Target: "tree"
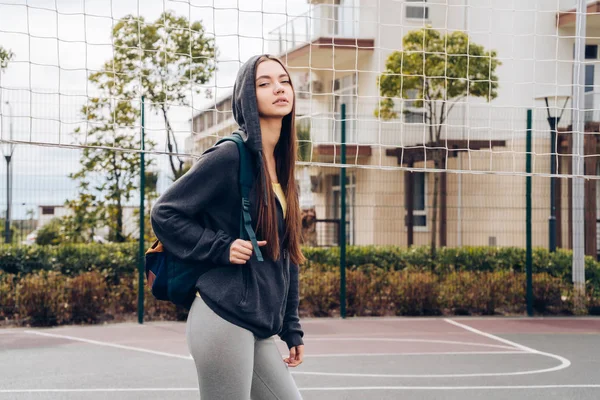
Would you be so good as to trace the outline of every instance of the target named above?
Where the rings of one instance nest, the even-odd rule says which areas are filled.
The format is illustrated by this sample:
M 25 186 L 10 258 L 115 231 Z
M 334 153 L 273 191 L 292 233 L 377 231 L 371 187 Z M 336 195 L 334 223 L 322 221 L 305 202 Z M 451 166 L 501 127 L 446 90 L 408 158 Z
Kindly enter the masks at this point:
M 71 207 L 75 212 L 74 228 L 76 234 L 83 234 L 85 227 L 93 226 L 98 216 L 103 216 L 109 228 L 109 241 L 124 242 L 127 238 L 124 232 L 123 215 L 123 207 L 132 197 L 138 186 L 140 171 L 140 155 L 132 150 L 141 148 L 140 137 L 134 127 L 139 123 L 138 118 L 139 112 L 134 106 L 131 99 L 125 97 L 121 75 L 115 73 L 111 78 L 103 70 L 90 76 L 89 80 L 97 85 L 105 97 L 93 98 L 82 109 L 82 113 L 93 123 L 86 133 L 86 144 L 80 160 L 81 168 L 78 172 L 70 175 L 72 179 L 79 180 L 79 198 Z M 154 147 L 154 143 L 146 140 L 146 148 L 150 150 Z M 85 133 L 79 128 L 75 130 L 75 136 L 81 136 Z M 147 168 L 152 164 L 152 160 L 145 160 Z M 92 180 L 96 183 L 92 187 Z
M 459 31 L 443 34 L 436 30 L 428 27 L 410 32 L 403 38 L 403 50 L 392 53 L 386 61 L 386 69 L 378 79 L 382 99 L 379 108 L 374 114 L 384 119 L 391 119 L 399 117 L 394 108 L 394 98 L 410 99 L 414 101 L 414 106 L 426 109 L 424 121 L 427 125 L 429 135 L 428 156 L 434 163 L 436 169 L 445 169 L 446 153 L 441 138 L 442 130 L 448 116 L 458 102 L 469 96 L 485 98 L 488 102 L 497 97 L 498 81 L 495 69 L 501 64 L 497 59 L 496 50 L 486 51 L 482 46 L 471 42 L 467 34 Z M 431 239 L 431 254 L 435 257 L 438 209 L 437 208 L 440 174 L 435 174 L 434 181 Z
M 80 189 L 79 198 L 72 200 L 67 200 L 65 203 L 66 207 L 72 212 L 68 215 L 62 217 L 62 234 L 65 242 L 76 243 L 86 243 L 93 242 L 96 231 L 96 229 L 102 227 L 106 218 L 106 211 L 102 204 L 95 195 L 86 190 L 87 186 L 82 182 L 80 182 Z
M 62 232 L 62 227 L 60 219 L 54 218 L 45 225 L 39 229 L 36 239 L 36 244 L 41 245 L 56 245 L 61 242 Z
M 138 186 L 140 170 L 139 154 L 133 151 L 141 148 L 139 133 L 140 98 L 145 95 L 147 108 L 162 114 L 167 134 L 167 150 L 176 155 L 170 157 L 170 164 L 175 180 L 185 172 L 184 161 L 179 158 L 176 138 L 168 117 L 169 108 L 174 105 L 188 105 L 188 94 L 201 92 L 200 85 L 207 82 L 213 75 L 215 54 L 213 39 L 207 37 L 200 22 L 191 23 L 185 18 L 179 18 L 166 11 L 154 23 L 148 23 L 141 17 L 127 16 L 114 26 L 112 34 L 113 42 L 113 57 L 98 71 L 88 78 L 100 91 L 101 97 L 91 98 L 82 110 L 89 123 L 83 141 L 86 145 L 81 160 L 82 169 L 71 177 L 80 181 L 80 209 L 84 211 L 91 200 L 90 195 L 98 196 L 93 201 L 104 210 L 110 231 L 109 240 L 121 242 L 127 239 L 123 231 L 123 205 L 131 200 Z M 145 150 L 154 150 L 155 143 L 146 139 Z M 77 128 L 75 135 L 81 137 L 85 133 Z M 153 160 L 147 158 L 146 168 L 151 166 Z M 173 157 L 178 160 L 177 166 Z
M 7 67 L 9 62 L 13 59 L 14 55 L 12 51 L 4 49 L 1 45 L 0 48 L 0 72 Z
M 167 152 L 171 153 L 169 160 L 173 178 L 177 179 L 185 173 L 189 166 L 184 165 L 185 161 L 179 155 L 178 144 L 168 115 L 171 106 L 190 106 L 189 95 L 201 93 L 202 88 L 212 77 L 216 69 L 216 51 L 213 38 L 209 37 L 200 21 L 191 22 L 184 17 L 177 17 L 169 12 L 165 12 L 154 22 L 148 23 L 141 17 L 127 16 L 113 28 L 114 58 L 105 65 L 106 74 L 112 74 L 114 70 L 106 67 L 116 65 L 125 82 L 124 89 L 126 93 L 145 94 L 149 109 L 161 115 L 165 123 Z

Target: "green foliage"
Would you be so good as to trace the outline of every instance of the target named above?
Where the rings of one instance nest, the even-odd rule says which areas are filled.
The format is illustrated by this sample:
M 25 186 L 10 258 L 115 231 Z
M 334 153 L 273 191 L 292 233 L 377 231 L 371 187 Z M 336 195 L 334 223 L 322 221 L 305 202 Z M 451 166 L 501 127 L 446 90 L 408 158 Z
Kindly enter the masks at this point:
M 131 243 L 115 244 L 111 243 L 103 244 L 94 243 L 90 244 L 62 244 L 58 246 L 0 246 L 0 271 L 16 274 L 27 274 L 42 270 L 59 272 L 66 275 L 73 276 L 83 272 L 97 271 L 102 273 L 109 280 L 118 281 L 119 277 L 136 271 L 138 263 L 138 243 Z
M 101 83 L 97 72 L 89 80 L 97 84 L 105 91 L 105 97 L 91 99 L 87 105 L 82 108 L 82 112 L 93 124 L 85 133 L 86 146 L 83 150 L 80 162 L 81 169 L 69 177 L 79 181 L 79 198 L 68 205 L 76 214 L 70 222 L 71 230 L 75 238 L 79 238 L 90 225 L 94 226 L 104 217 L 109 228 L 112 241 L 123 242 L 127 239 L 123 230 L 123 207 L 132 197 L 137 188 L 140 171 L 139 153 L 119 150 L 124 149 L 133 150 L 141 147 L 139 136 L 133 126 L 139 123 L 137 120 L 139 112 L 130 100 L 123 98 L 123 87 L 119 86 L 120 75 L 115 75 L 112 82 Z M 85 134 L 79 128 L 75 132 L 76 138 Z M 153 142 L 147 143 L 148 149 L 153 148 Z M 150 166 L 152 161 L 148 160 L 145 165 Z
M 65 205 L 72 212 L 68 215 L 61 218 L 63 242 L 68 243 L 87 243 L 92 242 L 97 228 L 100 228 L 106 219 L 106 213 L 104 208 L 95 195 L 81 190 L 77 199 L 66 201 Z
M 525 250 L 513 248 L 471 247 L 441 250 L 433 263 L 427 247 L 407 249 L 398 247 L 355 247 L 348 248 L 347 295 L 347 313 L 352 316 L 407 315 L 473 315 L 518 314 L 525 312 Z M 19 320 L 23 324 L 51 325 L 64 323 L 99 322 L 135 315 L 137 304 L 138 264 L 136 243 L 111 244 L 63 244 L 56 246 L 0 246 L 0 317 Z M 304 252 L 309 260 L 300 270 L 300 311 L 303 316 L 337 316 L 340 308 L 340 284 L 339 249 L 305 248 Z M 533 275 L 534 310 L 541 314 L 573 313 L 576 309 L 571 276 L 571 253 L 563 249 L 551 254 L 544 249 L 535 249 Z M 600 263 L 588 257 L 586 261 L 586 294 L 583 312 L 600 313 Z M 156 301 L 145 287 L 146 312 L 150 319 L 185 319 L 185 312 L 165 302 Z M 32 291 L 39 291 L 39 297 L 34 295 Z
M 0 72 L 7 67 L 9 62 L 14 58 L 14 54 L 11 50 L 7 50 L 0 46 Z
M 36 239 L 36 244 L 41 245 L 56 245 L 60 243 L 63 236 L 62 233 L 62 228 L 60 219 L 54 218 L 51 220 L 39 230 Z
M 414 107 L 426 107 L 426 119 L 430 125 L 443 124 L 451 107 L 445 113 L 446 102 L 455 102 L 467 96 L 474 97 L 482 97 L 489 101 L 497 96 L 498 80 L 495 69 L 501 64 L 495 51 L 487 51 L 481 46 L 471 41 L 466 33 L 459 31 L 443 34 L 429 26 L 418 30 L 410 31 L 403 39 L 403 50 L 394 52 L 386 60 L 386 69 L 378 79 L 381 94 L 384 98 L 375 114 L 385 119 L 397 118 L 392 97 L 414 99 Z
M 310 161 L 312 147 L 311 140 L 310 125 L 308 120 L 302 120 L 297 123 L 296 130 L 297 137 L 298 143 L 298 160 L 301 161 L 306 162 Z
M 128 15 L 113 27 L 114 58 L 105 64 L 104 70 L 94 76 L 98 81 L 110 83 L 114 82 L 114 77 L 119 74 L 118 84 L 123 87 L 125 95 L 132 99 L 146 95 L 146 104 L 148 108 L 160 114 L 163 118 L 167 132 L 167 152 L 178 153 L 178 145 L 168 117 L 168 112 L 171 106 L 188 106 L 190 90 L 195 94 L 200 94 L 203 86 L 212 78 L 216 69 L 216 50 L 213 38 L 207 33 L 201 22 L 197 21 L 192 22 L 184 17 L 178 17 L 170 12 L 165 12 L 153 22 L 146 22 L 143 17 Z M 177 156 L 170 156 L 170 166 L 175 180 L 184 174 L 186 170 L 183 159 Z
M 419 315 L 466 315 L 523 314 L 526 308 L 525 295 L 524 250 L 508 248 L 482 248 L 444 249 L 431 264 L 428 249 L 404 249 L 396 247 L 367 248 L 351 247 L 348 259 L 353 263 L 347 272 L 347 313 L 352 316 Z M 0 317 L 14 324 L 35 325 L 53 325 L 67 323 L 93 323 L 134 317 L 137 309 L 137 243 L 121 244 L 62 244 L 58 246 L 0 246 Z M 304 251 L 311 261 L 300 268 L 300 315 L 305 316 L 333 316 L 340 314 L 340 272 L 336 249 L 308 249 Z M 577 310 L 570 274 L 570 253 L 562 250 L 553 255 L 542 249 L 535 250 L 533 278 L 534 310 L 541 314 L 570 314 Z M 597 280 L 600 264 L 588 257 L 586 270 L 587 284 L 582 312 L 591 314 L 600 312 L 600 287 Z M 147 318 L 185 320 L 186 312 L 169 303 L 155 300 L 145 286 L 145 310 Z M 369 257 L 382 263 L 363 263 Z
M 123 206 L 129 202 L 138 188 L 140 169 L 139 154 L 133 150 L 141 149 L 139 130 L 141 107 L 139 99 L 144 95 L 146 108 L 162 114 L 167 131 L 167 148 L 170 153 L 178 153 L 177 142 L 167 114 L 171 106 L 189 105 L 189 87 L 197 95 L 201 88 L 212 76 L 215 70 L 215 55 L 214 40 L 207 36 L 201 23 L 189 21 L 166 11 L 155 22 L 146 22 L 142 17 L 126 16 L 113 27 L 112 38 L 114 45 L 113 58 L 107 61 L 100 70 L 89 77 L 90 82 L 99 89 L 102 96 L 90 99 L 81 111 L 89 123 L 87 130 L 76 129 L 75 136 L 85 145 L 81 160 L 81 169 L 70 177 L 79 181 L 79 198 L 67 203 L 74 215 L 65 220 L 65 231 L 70 242 L 87 242 L 95 229 L 104 221 L 109 228 L 109 240 L 119 242 L 128 240 L 123 229 Z M 179 163 L 176 167 L 173 156 L 169 158 L 173 174 L 177 178 L 187 170 L 182 160 L 175 156 Z M 155 174 L 146 177 L 151 178 L 149 184 L 155 187 L 146 195 L 151 199 L 156 189 Z M 154 150 L 155 142 L 145 139 L 145 150 Z M 146 158 L 146 169 L 152 165 L 154 159 Z
M 26 275 L 21 278 L 16 286 L 17 302 L 19 306 L 18 314 L 23 318 L 32 326 L 44 326 L 61 324 L 69 320 L 66 314 L 67 305 L 66 300 L 66 285 L 67 277 L 55 271 L 40 271 L 39 273 Z

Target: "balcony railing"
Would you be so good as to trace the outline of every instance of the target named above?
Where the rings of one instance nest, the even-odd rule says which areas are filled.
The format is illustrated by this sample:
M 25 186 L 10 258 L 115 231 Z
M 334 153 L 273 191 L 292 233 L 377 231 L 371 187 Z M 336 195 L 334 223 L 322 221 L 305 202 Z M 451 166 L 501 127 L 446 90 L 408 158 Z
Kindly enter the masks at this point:
M 376 34 L 376 23 L 377 16 L 375 7 L 358 7 L 323 4 L 312 7 L 307 13 L 297 16 L 270 32 L 268 37 L 270 44 L 269 49 L 271 53 L 280 54 L 290 51 L 302 45 L 309 43 L 321 37 L 334 38 L 374 38 Z

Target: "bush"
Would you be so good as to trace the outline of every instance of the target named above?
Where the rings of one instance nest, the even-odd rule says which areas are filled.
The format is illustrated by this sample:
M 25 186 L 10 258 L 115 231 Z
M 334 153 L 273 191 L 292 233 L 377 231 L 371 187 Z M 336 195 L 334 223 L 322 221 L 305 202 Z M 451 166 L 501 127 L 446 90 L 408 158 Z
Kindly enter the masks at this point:
M 301 268 L 301 272 L 299 277 L 300 301 L 301 307 L 304 315 L 320 317 L 332 316 L 335 309 L 339 309 L 340 305 L 340 275 L 339 270 L 336 272 L 328 270 L 322 266 L 314 264 L 312 268 Z
M 66 301 L 66 276 L 56 272 L 50 271 L 40 271 L 42 272 L 25 275 L 21 278 L 17 285 L 17 297 L 16 301 L 19 307 L 18 312 L 18 317 L 23 323 L 35 326 L 50 326 L 60 324 L 68 321 L 68 304 Z
M 106 301 L 107 285 L 103 276 L 98 271 L 92 272 L 85 272 L 73 278 L 68 281 L 68 302 L 70 314 L 70 321 L 76 323 L 84 322 L 89 323 L 97 322 L 106 309 Z
M 84 272 L 98 271 L 108 278 L 112 279 L 113 283 L 118 283 L 119 277 L 136 272 L 138 265 L 138 247 L 137 243 L 109 244 L 92 243 L 94 244 L 64 244 L 57 246 L 10 246 L 4 245 L 0 246 L 0 271 L 16 274 L 20 273 L 27 274 L 41 270 L 56 271 L 69 276 L 74 276 Z
M 395 288 L 394 304 L 395 314 L 400 315 L 418 316 L 421 315 L 441 315 L 439 299 L 440 289 L 438 277 L 430 272 L 421 272 L 405 270 L 393 272 L 390 280 L 392 287 Z
M 56 245 L 60 243 L 61 239 L 61 223 L 59 219 L 54 218 L 50 221 L 39 230 L 36 239 L 36 245 Z
M 435 260 L 430 260 L 428 247 L 409 248 L 368 246 L 349 248 L 347 276 L 347 316 L 470 314 L 484 315 L 525 313 L 525 250 L 514 248 L 467 247 L 454 249 L 441 248 Z M 138 300 L 137 243 L 96 244 L 50 246 L 0 246 L 0 318 L 23 324 L 44 325 L 119 320 L 136 317 Z M 600 314 L 600 263 L 586 257 L 586 298 L 581 301 L 574 298 L 571 280 L 571 252 L 562 249 L 552 254 L 542 248 L 534 251 L 534 311 L 544 314 L 571 313 Z M 339 249 L 308 248 L 304 251 L 309 261 L 300 268 L 300 312 L 302 316 L 335 316 L 340 312 L 340 282 Z M 188 312 L 169 303 L 155 300 L 145 286 L 145 316 L 150 319 L 186 319 Z
M 14 274 L 10 274 L 4 273 L 0 271 L 0 321 L 5 320 L 12 319 L 14 314 L 16 310 L 16 289 L 15 285 L 16 277 Z
M 570 311 L 568 306 L 564 307 L 567 303 L 563 304 L 563 295 L 569 292 L 562 280 L 544 272 L 534 275 L 532 280 L 533 286 L 533 307 L 535 312 L 542 313 L 557 313 L 566 311 Z
M 476 314 L 481 315 L 492 315 L 499 313 L 520 312 L 523 308 L 525 291 L 523 274 L 517 274 L 504 271 L 493 272 L 483 271 L 461 271 L 448 274 L 440 285 L 441 289 L 440 297 L 443 305 L 449 314 L 466 315 Z
M 439 248 L 435 260 L 431 260 L 428 246 L 407 248 L 387 246 L 349 246 L 347 250 L 347 262 L 348 270 L 353 270 L 369 264 L 379 269 L 400 271 L 408 268 L 412 271 L 430 271 L 442 276 L 457 271 L 503 271 L 519 273 L 525 273 L 525 249 L 505 247 L 479 247 Z M 133 242 L 117 244 L 62 244 L 58 246 L 15 246 L 0 245 L 0 270 L 11 274 L 28 273 L 40 270 L 57 271 L 67 275 L 74 276 L 82 272 L 98 271 L 113 283 L 118 283 L 120 277 L 134 273 L 138 266 L 138 244 Z M 545 273 L 571 283 L 572 251 L 560 249 L 553 253 L 545 249 L 534 249 L 533 258 L 533 273 Z M 339 270 L 339 248 L 304 248 L 303 250 L 308 260 L 302 268 L 311 270 L 313 265 L 331 271 Z M 600 263 L 591 257 L 586 257 L 586 276 L 588 287 L 600 293 Z

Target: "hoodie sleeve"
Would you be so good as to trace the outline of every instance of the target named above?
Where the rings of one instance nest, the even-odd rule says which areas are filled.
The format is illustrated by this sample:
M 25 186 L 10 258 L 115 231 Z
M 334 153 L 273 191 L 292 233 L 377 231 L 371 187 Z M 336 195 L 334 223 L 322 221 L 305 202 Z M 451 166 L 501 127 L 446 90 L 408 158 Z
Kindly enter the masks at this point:
M 226 142 L 207 150 L 189 171 L 173 183 L 158 199 L 151 212 L 151 224 L 157 237 L 169 251 L 182 260 L 203 262 L 208 261 L 218 264 L 230 264 L 229 253 L 230 246 L 234 239 L 221 230 L 214 231 L 201 226 L 198 220 L 198 216 L 208 205 L 226 195 L 228 187 L 234 185 L 226 171 L 236 171 L 239 160 L 235 143 Z
M 279 336 L 287 344 L 289 348 L 304 344 L 302 339 L 304 335 L 299 320 L 298 310 L 299 302 L 299 266 L 290 262 L 290 279 L 288 295 L 282 330 Z

